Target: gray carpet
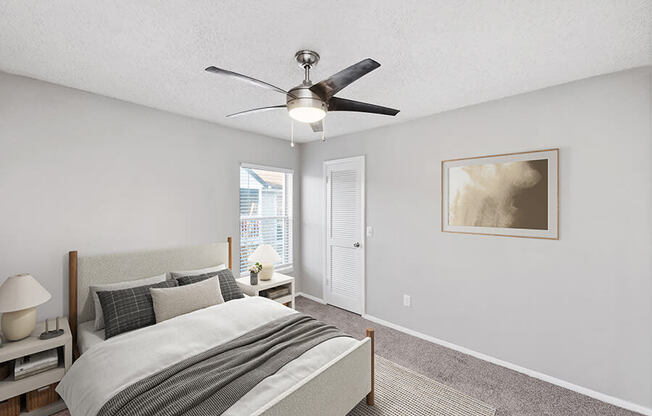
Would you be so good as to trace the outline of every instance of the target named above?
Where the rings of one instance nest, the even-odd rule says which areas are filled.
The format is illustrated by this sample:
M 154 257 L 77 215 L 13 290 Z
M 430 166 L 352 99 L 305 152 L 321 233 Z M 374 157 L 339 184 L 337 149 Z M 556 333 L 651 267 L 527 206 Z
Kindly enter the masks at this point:
M 442 416 L 495 416 L 495 409 L 482 402 L 477 400 L 406 368 L 398 365 L 376 354 L 375 365 L 375 401 L 374 406 L 367 406 L 364 399 L 347 416 L 419 416 L 423 415 Z
M 327 323 L 333 324 L 345 332 L 363 339 L 366 327 L 373 327 L 376 331 L 376 353 L 381 356 L 481 401 L 497 409 L 496 416 L 516 415 L 521 416 L 627 416 L 640 415 L 525 375 L 423 340 L 363 319 L 358 315 L 330 306 L 320 304 L 299 296 L 296 301 L 296 309 Z

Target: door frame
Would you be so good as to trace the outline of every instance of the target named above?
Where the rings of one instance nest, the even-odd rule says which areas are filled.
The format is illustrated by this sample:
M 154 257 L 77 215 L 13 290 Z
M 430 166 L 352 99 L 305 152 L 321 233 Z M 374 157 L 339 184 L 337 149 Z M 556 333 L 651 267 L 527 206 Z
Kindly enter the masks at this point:
M 322 235 L 322 241 L 324 244 L 322 252 L 323 273 L 322 286 L 322 298 L 326 304 L 328 301 L 327 295 L 328 275 L 328 210 L 327 206 L 328 202 L 328 188 L 327 175 L 328 167 L 334 165 L 341 163 L 354 162 L 359 162 L 361 167 L 361 217 L 360 242 L 362 246 L 362 259 L 361 272 L 362 276 L 361 295 L 361 316 L 366 315 L 366 213 L 365 209 L 366 201 L 366 168 L 365 155 L 363 155 L 344 158 L 327 160 L 323 162 L 323 172 L 322 177 L 323 187 L 322 220 L 323 218 Z

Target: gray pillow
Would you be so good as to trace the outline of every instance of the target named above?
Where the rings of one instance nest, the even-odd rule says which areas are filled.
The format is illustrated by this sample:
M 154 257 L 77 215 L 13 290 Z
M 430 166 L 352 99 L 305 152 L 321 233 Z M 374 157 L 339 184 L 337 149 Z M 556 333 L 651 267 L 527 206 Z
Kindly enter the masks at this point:
M 183 286 L 167 288 L 150 288 L 155 316 L 157 323 L 184 314 L 225 302 L 220 293 L 219 285 L 217 277 L 213 277 L 197 283 Z
M 210 273 L 216 272 L 227 268 L 225 264 L 219 264 L 219 265 L 206 268 L 200 269 L 181 271 L 173 271 L 169 272 L 171 278 L 175 278 L 183 276 L 193 276 Z
M 97 292 L 104 291 L 110 291 L 135 287 L 154 284 L 165 281 L 166 279 L 166 274 L 134 280 L 108 284 L 94 285 L 90 286 L 90 291 L 94 304 L 95 315 L 94 328 L 96 331 L 104 328 L 104 319 L 101 304 L 97 295 Z
M 177 280 L 168 280 L 160 283 L 112 291 L 105 291 L 97 292 L 103 310 L 105 326 L 105 340 L 125 332 L 155 324 L 156 321 L 152 303 L 152 299 L 149 288 L 177 287 Z
M 235 299 L 244 298 L 244 294 L 238 285 L 230 269 L 225 269 L 218 271 L 199 275 L 185 276 L 180 276 L 175 278 L 180 286 L 188 285 L 202 281 L 218 275 L 220 286 L 221 297 L 222 296 L 225 302 Z

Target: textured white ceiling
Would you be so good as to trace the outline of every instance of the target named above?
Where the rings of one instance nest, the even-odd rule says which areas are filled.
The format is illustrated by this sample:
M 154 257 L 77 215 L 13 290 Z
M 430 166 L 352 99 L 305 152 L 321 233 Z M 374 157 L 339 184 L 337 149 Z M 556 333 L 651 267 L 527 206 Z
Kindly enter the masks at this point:
M 382 66 L 340 92 L 338 96 L 399 108 L 402 112 L 396 117 L 350 113 L 330 113 L 326 119 L 326 134 L 333 137 L 566 82 L 652 63 L 652 0 L 595 0 L 357 1 L 129 0 L 100 1 L 96 0 L 1 0 L 0 5 L 0 70 L 19 74 L 279 138 L 289 138 L 289 118 L 284 110 L 226 120 L 226 114 L 251 108 L 284 103 L 284 96 L 205 72 L 203 68 L 213 65 L 240 72 L 288 89 L 300 82 L 303 74 L 292 58 L 297 49 L 312 48 L 323 58 L 312 75 L 316 82 L 368 56 L 380 62 Z M 300 141 L 317 140 L 319 136 L 303 125 L 296 129 Z

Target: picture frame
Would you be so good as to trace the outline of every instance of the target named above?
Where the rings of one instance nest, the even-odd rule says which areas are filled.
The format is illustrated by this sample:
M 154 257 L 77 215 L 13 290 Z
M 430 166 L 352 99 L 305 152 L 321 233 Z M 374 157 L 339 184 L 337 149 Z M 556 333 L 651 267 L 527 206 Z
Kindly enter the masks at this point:
M 445 160 L 441 162 L 441 232 L 559 240 L 559 148 Z

